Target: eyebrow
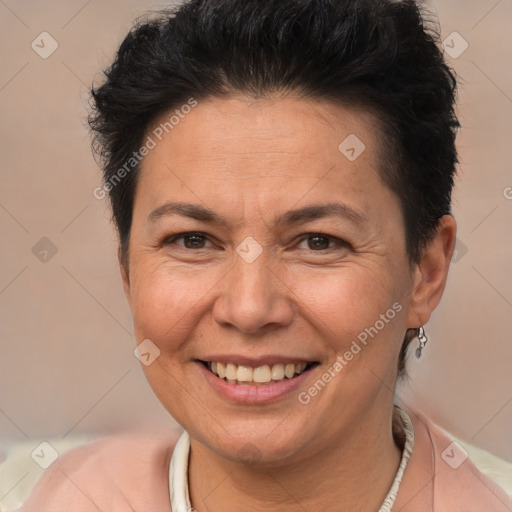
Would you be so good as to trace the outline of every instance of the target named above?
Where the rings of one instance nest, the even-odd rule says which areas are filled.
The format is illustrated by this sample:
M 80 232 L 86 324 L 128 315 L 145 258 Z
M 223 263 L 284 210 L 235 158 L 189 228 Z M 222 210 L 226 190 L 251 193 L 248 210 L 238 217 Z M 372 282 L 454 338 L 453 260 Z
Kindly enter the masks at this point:
M 312 205 L 301 208 L 288 211 L 278 216 L 274 223 L 276 227 L 293 225 L 315 220 L 331 216 L 335 216 L 345 218 L 353 222 L 360 224 L 364 223 L 366 219 L 362 214 L 346 204 L 334 202 L 330 202 L 326 204 Z M 154 223 L 165 216 L 177 215 L 193 219 L 200 221 L 229 227 L 229 222 L 212 210 L 206 207 L 197 204 L 177 202 L 169 202 L 157 208 L 150 213 L 148 217 L 148 223 Z

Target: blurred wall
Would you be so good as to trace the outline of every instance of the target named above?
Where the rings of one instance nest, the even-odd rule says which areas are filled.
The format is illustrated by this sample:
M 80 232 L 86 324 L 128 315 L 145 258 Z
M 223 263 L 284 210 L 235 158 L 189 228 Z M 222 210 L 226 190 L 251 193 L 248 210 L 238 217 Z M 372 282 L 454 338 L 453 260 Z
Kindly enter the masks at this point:
M 84 433 L 95 435 L 153 422 L 173 424 L 152 393 L 132 352 L 134 347 L 130 313 L 123 294 L 116 259 L 116 243 L 106 203 L 93 197 L 93 189 L 100 184 L 100 173 L 89 148 L 89 136 L 83 122 L 87 112 L 87 88 L 110 59 L 135 18 L 147 10 L 165 6 L 148 0 L 80 1 L 51 0 L 47 2 L 2 0 L 0 4 L 1 63 L 0 76 L 1 142 L 0 237 L 0 437 L 1 441 L 60 437 Z M 454 213 L 458 223 L 458 247 L 443 300 L 426 329 L 430 340 L 421 360 L 409 359 L 410 380 L 399 391 L 406 403 L 419 403 L 438 424 L 469 441 L 512 461 L 512 186 L 510 138 L 512 131 L 511 0 L 438 0 L 433 3 L 440 20 L 449 61 L 463 80 L 460 90 L 459 114 L 463 127 L 458 142 L 461 160 L 460 173 L 454 197 Z

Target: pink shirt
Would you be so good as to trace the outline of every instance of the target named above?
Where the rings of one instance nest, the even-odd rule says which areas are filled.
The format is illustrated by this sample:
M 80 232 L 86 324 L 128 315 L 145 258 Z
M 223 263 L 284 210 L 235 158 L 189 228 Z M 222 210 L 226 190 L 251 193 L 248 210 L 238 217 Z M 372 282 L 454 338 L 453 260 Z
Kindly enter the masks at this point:
M 168 471 L 171 455 L 170 447 L 177 441 L 180 433 L 173 433 L 160 437 L 123 435 L 97 441 L 74 449 L 60 457 L 43 475 L 20 512 L 96 512 L 100 509 L 105 512 L 126 512 L 130 511 L 159 512 L 170 509 Z M 414 432 L 414 444 L 413 451 L 402 478 L 393 512 L 512 512 L 512 498 L 500 487 L 479 471 L 459 445 L 424 415 L 401 406 L 407 413 L 412 421 Z
M 398 495 L 400 503 L 405 504 L 402 508 L 397 508 L 395 512 L 512 512 L 512 498 L 499 486 L 479 471 L 469 458 L 463 448 L 421 413 L 405 409 L 412 421 L 415 438 L 414 449 L 404 474 Z

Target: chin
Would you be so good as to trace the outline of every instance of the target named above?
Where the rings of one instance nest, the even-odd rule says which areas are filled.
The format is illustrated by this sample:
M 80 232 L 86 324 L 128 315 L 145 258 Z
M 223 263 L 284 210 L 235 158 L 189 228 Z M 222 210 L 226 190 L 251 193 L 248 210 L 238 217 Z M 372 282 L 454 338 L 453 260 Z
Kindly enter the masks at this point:
M 270 428 L 267 421 L 240 422 L 235 429 L 225 425 L 226 430 L 219 426 L 206 429 L 199 427 L 187 429 L 190 434 L 215 453 L 233 462 L 238 462 L 252 467 L 257 466 L 266 467 L 277 466 L 288 460 L 296 459 L 298 454 L 307 446 L 310 435 L 295 422 L 296 431 L 290 431 L 289 427 L 285 429 L 280 428 L 283 424 L 272 422 Z

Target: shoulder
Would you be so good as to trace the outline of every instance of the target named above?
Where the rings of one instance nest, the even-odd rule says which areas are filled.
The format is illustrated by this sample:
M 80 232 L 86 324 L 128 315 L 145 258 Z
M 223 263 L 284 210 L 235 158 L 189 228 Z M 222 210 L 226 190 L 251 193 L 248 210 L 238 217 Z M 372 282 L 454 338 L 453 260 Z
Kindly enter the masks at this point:
M 429 419 L 424 418 L 429 433 L 432 439 L 435 450 L 436 467 L 438 472 L 436 489 L 440 499 L 455 510 L 456 500 L 461 499 L 475 510 L 487 510 L 491 512 L 512 511 L 512 498 L 496 483 L 488 477 L 477 467 L 464 447 L 450 435 Z M 460 493 L 458 498 L 453 495 L 455 489 Z
M 423 414 L 416 411 L 407 410 L 414 426 L 415 444 L 410 462 L 410 468 L 409 483 L 423 489 L 418 495 L 424 494 L 423 499 L 433 501 L 434 510 L 456 512 L 479 512 L 483 510 L 490 512 L 512 512 L 512 498 L 497 484 L 481 472 L 473 462 L 468 453 L 455 439 Z
M 125 434 L 109 437 L 80 446 L 64 454 L 43 473 L 20 512 L 61 512 L 72 510 L 76 512 L 96 512 L 100 510 L 108 510 L 112 512 L 122 512 L 137 509 L 150 511 L 170 510 L 168 480 L 168 468 L 173 449 L 181 432 L 172 432 L 168 434 Z

